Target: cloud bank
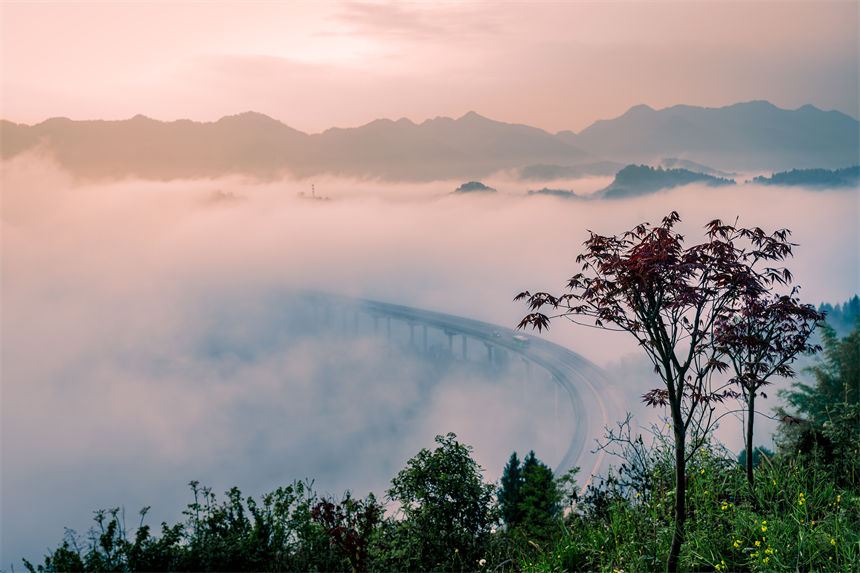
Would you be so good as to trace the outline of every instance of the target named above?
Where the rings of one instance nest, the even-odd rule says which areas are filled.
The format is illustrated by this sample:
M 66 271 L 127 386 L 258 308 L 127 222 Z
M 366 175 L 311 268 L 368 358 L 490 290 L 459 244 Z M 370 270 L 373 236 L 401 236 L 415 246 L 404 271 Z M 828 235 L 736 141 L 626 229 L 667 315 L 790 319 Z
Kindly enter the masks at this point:
M 86 531 L 91 510 L 123 504 L 131 516 L 143 505 L 154 505 L 150 523 L 180 518 L 173 514 L 188 501 L 186 482 L 196 478 L 220 492 L 234 484 L 254 496 L 294 479 L 316 478 L 318 489 L 338 495 L 345 488 L 382 494 L 388 481 L 420 447 L 431 446 L 434 434 L 453 431 L 472 446 L 489 479 L 497 479 L 510 452 L 533 450 L 552 465 L 569 443 L 564 406 L 556 417 L 553 385 L 539 381 L 524 394 L 520 371 L 490 376 L 465 364 L 443 368 L 411 355 L 403 345 L 405 332 L 391 342 L 366 332 L 347 337 L 339 328 L 324 328 L 317 311 L 296 304 L 288 293 L 309 289 L 403 304 L 514 326 L 526 311 L 510 299 L 522 289 L 561 290 L 589 229 L 605 234 L 621 232 L 644 220 L 657 221 L 671 209 L 680 211 L 688 240 L 696 240 L 704 223 L 717 217 L 766 228 L 790 227 L 799 246 L 791 266 L 806 302 L 843 300 L 858 290 L 858 191 L 822 192 L 740 185 L 727 189 L 685 187 L 632 200 L 577 202 L 549 196 L 526 196 L 527 185 L 501 175 L 483 181 L 500 192 L 483 196 L 450 194 L 462 181 L 403 186 L 320 178 L 315 191 L 330 201 L 308 199 L 308 183 L 288 181 L 259 184 L 236 178 L 159 183 L 136 181 L 84 185 L 31 156 L 2 164 L 2 472 L 2 564 L 17 562 L 22 555 L 35 560 L 61 539 L 63 525 Z M 637 349 L 623 336 L 559 324 L 547 336 L 602 365 L 612 366 Z M 634 405 L 648 385 L 631 374 L 618 381 L 615 391 Z M 564 181 L 562 187 L 584 194 L 606 185 L 606 180 Z

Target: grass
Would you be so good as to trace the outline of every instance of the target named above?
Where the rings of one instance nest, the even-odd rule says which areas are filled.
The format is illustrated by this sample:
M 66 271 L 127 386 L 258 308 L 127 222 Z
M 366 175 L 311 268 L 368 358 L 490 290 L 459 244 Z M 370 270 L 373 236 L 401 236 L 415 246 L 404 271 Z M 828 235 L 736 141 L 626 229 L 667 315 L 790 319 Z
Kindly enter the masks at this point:
M 860 498 L 855 491 L 839 489 L 825 468 L 806 468 L 767 461 L 755 471 L 755 488 L 748 487 L 743 468 L 726 462 L 710 451 L 704 450 L 690 463 L 685 544 L 682 549 L 681 569 L 693 571 L 860 571 Z M 659 475 L 655 475 L 651 490 L 639 491 L 611 479 L 588 493 L 570 513 L 551 544 L 522 556 L 519 566 L 523 571 L 593 570 L 634 572 L 664 569 L 671 532 L 672 489 L 664 485 Z

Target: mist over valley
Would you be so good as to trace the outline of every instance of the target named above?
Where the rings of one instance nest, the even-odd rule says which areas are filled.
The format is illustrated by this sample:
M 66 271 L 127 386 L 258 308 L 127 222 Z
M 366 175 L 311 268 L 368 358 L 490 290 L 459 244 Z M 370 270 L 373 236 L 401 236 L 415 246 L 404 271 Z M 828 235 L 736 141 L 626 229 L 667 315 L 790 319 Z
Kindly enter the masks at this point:
M 804 301 L 839 301 L 858 291 L 857 189 L 819 190 L 747 183 L 716 187 L 694 183 L 615 201 L 572 201 L 556 194 L 527 194 L 532 185 L 510 170 L 480 178 L 493 192 L 453 193 L 466 179 L 405 183 L 328 176 L 263 180 L 239 175 L 158 181 L 135 178 L 89 182 L 39 153 L 21 153 L 3 161 L 3 375 L 4 489 L 17 493 L 4 501 L 3 554 L 36 557 L 68 527 L 86 532 L 93 508 L 123 505 L 130 514 L 151 504 L 150 523 L 180 519 L 176 509 L 188 502 L 187 482 L 195 478 L 221 492 L 235 483 L 253 495 L 294 479 L 313 478 L 318 489 L 338 496 L 344 489 L 381 494 L 404 460 L 448 430 L 472 446 L 489 482 L 498 479 L 510 452 L 534 450 L 550 464 L 556 463 L 569 443 L 571 417 L 552 380 L 534 380 L 524 389 L 520 363 L 489 371 L 474 363 L 435 360 L 409 351 L 409 333 L 402 324 L 391 340 L 373 334 L 367 324 L 353 336 L 351 319 L 336 315 L 328 322 L 290 293 L 313 291 L 383 301 L 478 319 L 511 329 L 527 311 L 511 299 L 523 289 L 559 291 L 576 267 L 574 261 L 589 229 L 609 234 L 678 209 L 684 233 L 696 238 L 706 222 L 716 217 L 771 229 L 788 226 L 799 246 L 790 265 Z M 609 416 L 619 420 L 627 409 L 649 417 L 638 397 L 654 385 L 650 368 L 623 334 L 559 325 L 542 335 L 605 367 L 619 402 Z M 612 176 L 552 180 L 552 185 L 588 196 L 608 186 Z M 720 437 L 739 450 L 739 432 L 727 423 Z M 440 333 L 430 345 L 446 351 L 447 341 Z

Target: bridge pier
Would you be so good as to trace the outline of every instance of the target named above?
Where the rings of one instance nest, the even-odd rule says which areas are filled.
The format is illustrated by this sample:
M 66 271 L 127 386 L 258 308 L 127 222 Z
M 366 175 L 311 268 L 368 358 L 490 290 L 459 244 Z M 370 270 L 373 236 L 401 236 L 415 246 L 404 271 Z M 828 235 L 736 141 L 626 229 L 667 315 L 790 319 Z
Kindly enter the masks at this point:
M 449 353 L 452 357 L 453 355 L 453 338 L 455 334 L 454 332 L 448 330 L 444 330 L 444 332 L 448 339 L 448 345 Z
M 526 384 L 531 380 L 530 367 L 531 362 L 528 359 L 521 357 L 521 359 L 525 367 L 525 373 L 521 380 L 521 388 L 522 400 L 525 401 L 526 397 Z
M 488 363 L 492 364 L 493 360 L 493 345 L 489 343 L 485 342 L 484 343 L 488 352 Z

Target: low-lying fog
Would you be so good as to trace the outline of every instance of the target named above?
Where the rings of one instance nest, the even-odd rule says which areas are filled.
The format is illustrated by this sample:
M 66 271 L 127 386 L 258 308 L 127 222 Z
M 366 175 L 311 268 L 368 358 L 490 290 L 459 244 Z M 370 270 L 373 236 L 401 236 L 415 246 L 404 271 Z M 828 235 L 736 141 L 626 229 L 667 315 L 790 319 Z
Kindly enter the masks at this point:
M 314 478 L 319 491 L 339 495 L 346 489 L 383 495 L 389 480 L 419 448 L 432 446 L 434 435 L 452 431 L 473 447 L 488 480 L 497 480 L 510 453 L 533 450 L 551 466 L 570 443 L 567 421 L 554 419 L 554 388 L 547 382 L 524 394 L 519 371 L 489 373 L 462 364 L 442 369 L 369 332 L 349 338 L 321 326 L 287 295 L 296 289 L 312 289 L 430 309 L 514 327 L 526 310 L 511 298 L 522 289 L 559 291 L 575 268 L 574 260 L 589 229 L 606 234 L 619 233 L 644 220 L 657 222 L 671 209 L 679 211 L 688 240 L 697 241 L 706 222 L 717 217 L 771 229 L 788 226 L 799 246 L 791 266 L 805 302 L 842 301 L 859 291 L 858 191 L 814 191 L 742 185 L 729 188 L 684 188 L 628 201 L 577 201 L 525 193 L 540 186 L 502 177 L 483 180 L 500 193 L 451 195 L 461 181 L 404 186 L 332 179 L 259 184 L 240 179 L 80 184 L 45 162 L 22 157 L 2 165 L 2 567 L 38 559 L 62 540 L 64 525 L 86 533 L 94 509 L 125 505 L 131 527 L 141 506 L 152 505 L 148 523 L 175 522 L 190 499 L 186 483 L 196 478 L 220 494 L 233 484 L 254 497 L 296 479 Z M 559 323 L 546 335 L 608 369 L 631 409 L 640 410 L 637 398 L 654 384 L 627 337 Z M 549 184 L 585 194 L 609 183 L 605 178 Z M 740 450 L 740 433 L 722 429 L 730 448 Z

